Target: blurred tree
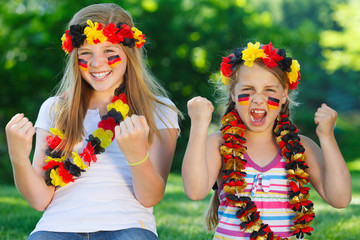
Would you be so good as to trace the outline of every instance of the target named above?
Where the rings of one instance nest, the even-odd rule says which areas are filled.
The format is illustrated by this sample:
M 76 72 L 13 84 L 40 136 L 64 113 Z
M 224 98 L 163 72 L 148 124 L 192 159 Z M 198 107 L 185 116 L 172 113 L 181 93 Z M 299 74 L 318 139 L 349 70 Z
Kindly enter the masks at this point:
M 333 7 L 334 11 L 332 16 L 337 25 L 335 29 L 323 31 L 320 36 L 320 45 L 324 48 L 323 53 L 326 59 L 324 67 L 331 72 L 341 69 L 348 70 L 360 71 L 360 46 L 359 42 L 360 36 L 360 1 L 351 0 L 349 3 L 345 3 L 337 4 Z

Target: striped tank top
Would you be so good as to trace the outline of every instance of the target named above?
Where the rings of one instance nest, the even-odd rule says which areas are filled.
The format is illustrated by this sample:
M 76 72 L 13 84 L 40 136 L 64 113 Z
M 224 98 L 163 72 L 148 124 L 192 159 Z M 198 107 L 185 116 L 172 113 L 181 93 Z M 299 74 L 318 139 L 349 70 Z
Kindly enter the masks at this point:
M 286 163 L 280 152 L 279 152 L 271 163 L 264 167 L 259 166 L 249 158 L 249 157 L 245 152 L 244 157 L 247 160 L 246 167 L 247 176 L 245 178 L 248 187 L 239 195 L 251 197 L 260 212 L 260 218 L 264 223 L 269 225 L 273 232 L 280 237 L 290 237 L 292 232 L 290 228 L 293 224 L 293 218 L 295 214 L 290 208 L 289 197 L 288 193 L 290 189 L 289 184 L 289 180 L 286 179 L 287 172 L 285 168 Z M 223 189 L 223 182 L 219 187 L 219 195 L 220 205 L 218 210 L 219 222 L 213 239 L 230 240 L 241 240 L 250 239 L 250 233 L 244 233 L 240 226 L 241 221 L 236 216 L 237 207 L 230 204 L 226 201 L 226 194 Z

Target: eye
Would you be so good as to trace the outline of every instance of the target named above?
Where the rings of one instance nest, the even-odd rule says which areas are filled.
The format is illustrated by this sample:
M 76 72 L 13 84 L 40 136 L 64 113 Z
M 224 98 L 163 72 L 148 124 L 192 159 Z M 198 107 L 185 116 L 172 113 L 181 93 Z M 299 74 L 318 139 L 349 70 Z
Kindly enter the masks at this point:
M 275 90 L 270 88 L 265 90 L 268 92 L 275 92 Z
M 113 53 L 115 51 L 111 49 L 107 49 L 106 48 L 105 53 Z
M 79 56 L 80 54 L 82 56 L 86 55 L 90 55 L 92 53 L 90 52 L 80 52 Z

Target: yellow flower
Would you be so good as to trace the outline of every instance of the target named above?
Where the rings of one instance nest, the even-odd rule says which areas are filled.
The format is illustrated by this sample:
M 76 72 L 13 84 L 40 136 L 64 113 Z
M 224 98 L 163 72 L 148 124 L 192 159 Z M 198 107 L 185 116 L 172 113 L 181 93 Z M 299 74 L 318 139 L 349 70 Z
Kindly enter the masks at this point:
M 297 60 L 292 60 L 291 71 L 292 72 L 287 72 L 287 74 L 289 81 L 290 84 L 296 82 L 298 78 L 298 73 L 300 70 L 300 65 Z
M 84 33 L 87 37 L 86 39 L 89 44 L 101 43 L 107 40 L 107 38 L 103 33 L 103 29 L 98 30 L 99 24 L 98 22 L 93 23 L 91 20 L 87 20 L 87 24 L 90 25 L 84 29 Z
M 99 138 L 101 143 L 100 144 L 101 147 L 104 148 L 108 147 L 111 143 L 113 135 L 113 132 L 110 130 L 105 130 L 102 128 L 98 128 L 91 134 L 95 137 L 97 137 Z
M 228 85 L 230 80 L 228 80 L 230 79 L 222 74 L 220 76 L 221 80 L 224 85 Z
M 46 156 L 46 157 L 45 161 L 48 162 L 53 160 L 54 161 L 58 162 L 62 162 L 66 160 L 67 158 L 68 157 L 64 156 L 60 158 L 53 158 L 49 156 Z
M 107 105 L 107 110 L 109 111 L 114 108 L 117 112 L 121 112 L 122 115 L 124 119 L 126 118 L 129 111 L 129 107 L 128 104 L 123 103 L 122 100 L 118 99 L 120 100 L 117 100 L 113 103 L 109 103 L 111 104 Z
M 254 44 L 250 42 L 248 45 L 247 49 L 243 50 L 242 53 L 242 59 L 246 62 L 243 64 L 249 67 L 252 67 L 255 60 L 258 58 L 266 57 L 266 55 L 263 49 L 260 49 L 260 42 L 257 42 Z
M 50 128 L 51 135 L 52 134 L 57 136 L 61 139 L 63 139 L 64 135 L 63 131 L 60 130 L 56 128 Z
M 138 41 L 134 43 L 137 45 L 137 47 L 141 47 L 146 41 L 145 42 L 145 37 L 142 32 L 135 27 L 132 27 L 131 29 L 134 33 L 134 39 L 137 39 Z
M 61 187 L 66 185 L 67 184 L 63 182 L 62 178 L 59 174 L 59 169 L 57 168 L 56 170 L 52 169 L 50 173 L 50 178 L 52 179 L 51 182 L 55 187 L 57 186 L 61 186 Z
M 88 166 L 86 165 L 78 154 L 77 152 L 72 152 L 72 156 L 73 158 L 74 164 L 80 168 L 80 169 L 85 170 L 83 169 L 88 169 Z

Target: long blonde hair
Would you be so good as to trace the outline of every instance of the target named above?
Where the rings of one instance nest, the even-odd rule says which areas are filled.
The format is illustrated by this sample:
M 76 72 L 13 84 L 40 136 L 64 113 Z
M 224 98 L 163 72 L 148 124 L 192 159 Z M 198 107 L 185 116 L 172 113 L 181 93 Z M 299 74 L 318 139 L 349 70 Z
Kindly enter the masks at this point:
M 59 100 L 56 104 L 55 109 L 55 116 L 52 123 L 59 129 L 64 130 L 66 140 L 64 144 L 64 155 L 68 156 L 71 152 L 75 144 L 81 141 L 84 134 L 84 129 L 83 122 L 89 106 L 89 102 L 93 91 L 92 87 L 88 83 L 82 79 L 78 65 L 78 60 L 77 51 L 71 51 L 59 89 L 56 95 L 59 96 Z M 174 109 L 179 115 L 179 111 L 174 107 L 160 101 L 156 96 L 162 96 L 167 97 L 166 91 L 163 88 L 152 75 L 144 63 L 144 54 L 142 49 L 125 47 L 122 46 L 127 56 L 127 68 L 123 82 L 117 90 L 121 89 L 128 97 L 130 109 L 129 115 L 133 114 L 144 115 L 150 127 L 149 142 L 153 141 L 154 134 L 160 136 L 159 131 L 156 126 L 153 114 L 155 112 L 159 115 L 155 109 L 155 104 L 162 104 Z M 78 24 L 85 27 L 88 18 L 94 22 L 99 22 L 104 26 L 110 23 L 116 23 L 121 22 L 133 27 L 134 25 L 132 18 L 129 13 L 119 6 L 111 3 L 89 5 L 82 9 L 75 14 L 69 23 L 69 26 Z
M 218 191 L 219 190 L 215 189 L 211 198 L 209 207 L 205 215 L 205 225 L 207 230 L 210 231 L 214 230 L 218 224 L 219 219 L 218 218 L 218 210 L 220 203 L 219 198 Z M 226 103 L 225 114 L 236 108 L 236 106 L 231 97 L 231 93 L 233 92 L 238 81 L 239 81 L 238 76 L 239 71 L 243 64 L 241 64 L 236 71 L 233 71 L 229 79 L 229 84 L 225 87 L 227 87 L 227 95 L 222 98 L 225 99 Z M 261 59 L 256 59 L 254 63 L 269 71 L 279 80 L 281 84 L 284 89 L 288 86 L 288 79 L 286 74 L 279 66 L 272 68 L 266 66 Z M 289 89 L 288 91 L 287 100 L 285 104 L 283 104 L 281 109 L 280 114 L 287 114 L 290 118 L 290 110 L 292 106 L 296 106 L 297 104 L 295 101 L 295 92 Z M 221 88 L 223 86 L 218 86 Z

